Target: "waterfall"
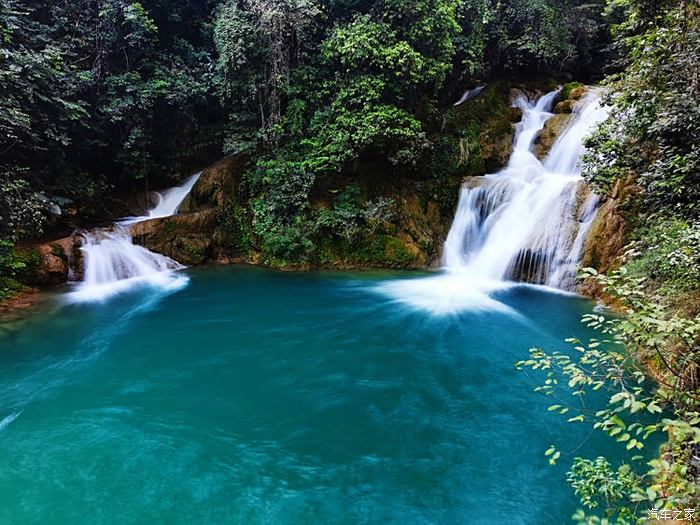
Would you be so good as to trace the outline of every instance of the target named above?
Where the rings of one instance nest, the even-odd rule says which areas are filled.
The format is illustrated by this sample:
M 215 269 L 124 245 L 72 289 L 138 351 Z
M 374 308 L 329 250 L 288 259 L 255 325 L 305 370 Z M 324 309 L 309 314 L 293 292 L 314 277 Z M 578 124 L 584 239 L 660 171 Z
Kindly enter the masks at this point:
M 534 155 L 534 145 L 546 121 L 554 115 L 550 111 L 559 91 L 553 91 L 537 99 L 532 99 L 521 93 L 513 104 L 523 110 L 523 117 L 516 127 L 512 154 L 506 167 L 497 173 L 472 178 L 462 186 L 455 216 L 443 249 L 443 272 L 433 277 L 387 281 L 374 286 L 376 291 L 412 308 L 443 314 L 467 310 L 497 310 L 515 312 L 495 298 L 494 293 L 519 281 L 545 285 L 565 290 L 575 290 L 575 273 L 587 231 L 595 216 L 598 200 L 586 187 L 581 178 L 578 163 L 584 150 L 583 141 L 593 128 L 607 117 L 607 108 L 601 106 L 595 92 L 591 92 L 575 106 L 571 120 L 554 144 L 543 162 Z
M 124 218 L 119 221 L 120 225 L 126 226 L 151 219 L 167 217 L 173 215 L 177 212 L 201 174 L 197 173 L 178 186 L 158 192 L 154 192 L 154 199 L 155 203 L 153 207 L 147 211 L 145 216 Z
M 520 280 L 570 290 L 575 286 L 575 269 L 579 260 L 586 232 L 595 214 L 597 198 L 588 191 L 582 181 L 578 164 L 584 149 L 583 140 L 593 127 L 605 119 L 608 113 L 599 103 L 595 93 L 590 94 L 576 105 L 571 121 L 556 141 L 547 157 L 541 163 L 534 154 L 534 141 L 552 113 L 548 112 L 558 92 L 554 91 L 534 101 L 521 94 L 513 104 L 523 110 L 523 117 L 516 129 L 513 152 L 507 166 L 500 172 L 477 178 L 462 188 L 455 218 L 444 246 L 443 262 L 448 270 L 466 273 L 475 278 L 498 280 Z
M 109 228 L 100 228 L 83 234 L 83 244 L 81 248 L 84 258 L 84 278 L 67 297 L 72 302 L 100 301 L 138 285 L 149 285 L 164 289 L 179 288 L 188 281 L 184 276 L 176 275 L 173 271 L 185 268 L 179 263 L 163 255 L 152 252 L 145 248 L 134 244 L 130 232 L 130 225 L 147 220 L 175 215 L 198 179 L 200 174 L 195 174 L 187 179 L 183 184 L 154 194 L 154 204 L 144 216 L 123 218 Z

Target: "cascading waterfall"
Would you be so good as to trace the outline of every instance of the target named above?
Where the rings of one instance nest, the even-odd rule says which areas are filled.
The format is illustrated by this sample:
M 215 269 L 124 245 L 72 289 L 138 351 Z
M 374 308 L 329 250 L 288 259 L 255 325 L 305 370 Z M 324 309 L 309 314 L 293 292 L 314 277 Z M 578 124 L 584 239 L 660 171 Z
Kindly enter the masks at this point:
M 466 309 L 510 310 L 507 306 L 493 298 L 492 293 L 517 281 L 546 285 L 565 290 L 573 290 L 575 286 L 575 270 L 580 258 L 586 234 L 595 216 L 598 198 L 588 191 L 581 178 L 578 163 L 584 149 L 583 140 L 593 128 L 607 117 L 607 109 L 601 106 L 596 93 L 592 92 L 576 105 L 570 123 L 556 141 L 543 162 L 534 155 L 535 142 L 546 121 L 554 115 L 550 111 L 559 91 L 554 91 L 534 100 L 522 94 L 515 99 L 514 105 L 524 110 L 522 120 L 516 127 L 513 150 L 507 166 L 500 172 L 470 179 L 462 188 L 456 213 L 443 250 L 443 273 L 433 277 L 381 283 L 376 288 L 379 292 L 409 306 L 438 313 L 448 313 Z
M 593 127 L 605 119 L 607 112 L 599 103 L 595 93 L 590 94 L 575 107 L 572 121 L 557 140 L 545 160 L 541 163 L 533 153 L 535 138 L 552 114 L 548 112 L 557 94 L 556 90 L 533 102 L 521 94 L 514 103 L 523 110 L 523 118 L 517 127 L 513 151 L 508 164 L 501 172 L 480 177 L 462 189 L 455 218 L 444 247 L 443 261 L 448 270 L 467 273 L 476 278 L 499 280 L 512 279 L 547 285 L 568 290 L 573 289 L 575 268 L 579 260 L 586 233 L 595 214 L 597 198 L 587 190 L 581 179 L 578 162 L 584 149 L 583 140 Z
M 130 226 L 146 220 L 170 216 L 177 212 L 199 177 L 199 173 L 188 178 L 183 184 L 161 192 L 154 192 L 155 205 L 143 216 L 126 218 L 116 222 L 113 227 L 97 229 L 83 234 L 84 278 L 68 296 L 71 302 L 99 301 L 137 285 L 146 284 L 166 289 L 179 288 L 187 282 L 186 277 L 175 275 L 173 271 L 185 268 L 179 263 L 163 255 L 152 252 L 145 248 L 134 244 L 130 232 Z

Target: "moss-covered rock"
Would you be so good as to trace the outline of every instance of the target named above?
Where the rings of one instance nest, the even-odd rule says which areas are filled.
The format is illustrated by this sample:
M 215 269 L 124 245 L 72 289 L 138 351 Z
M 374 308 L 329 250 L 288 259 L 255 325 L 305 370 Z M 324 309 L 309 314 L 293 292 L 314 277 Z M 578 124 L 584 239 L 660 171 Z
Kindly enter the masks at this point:
M 570 122 L 572 119 L 570 114 L 562 113 L 557 113 L 546 121 L 542 130 L 536 140 L 535 149 L 536 156 L 541 159 L 547 155 L 558 138 Z
M 555 114 L 571 114 L 578 101 L 584 97 L 588 91 L 588 87 L 578 82 L 573 82 L 563 86 L 559 98 L 559 100 L 554 109 Z
M 628 226 L 625 211 L 625 206 L 629 199 L 638 193 L 640 189 L 629 179 L 624 181 L 618 180 L 610 194 L 603 197 L 603 201 L 592 223 L 584 242 L 581 266 L 594 268 L 601 273 L 605 273 L 618 267 L 624 262 L 621 256 L 626 242 Z M 584 295 L 593 296 L 599 295 L 599 286 L 592 279 L 582 283 L 578 290 Z
M 578 100 L 582 98 L 586 91 L 586 86 L 580 82 L 576 81 L 565 84 L 562 88 L 560 96 L 561 100 Z
M 556 141 L 572 120 L 572 113 L 576 105 L 579 101 L 587 93 L 588 87 L 578 82 L 571 82 L 562 87 L 559 97 L 559 101 L 555 106 L 554 111 L 555 115 L 546 121 L 542 130 L 536 140 L 535 151 L 536 156 L 541 159 L 547 155 Z
M 215 260 L 223 248 L 220 234 L 217 230 L 219 211 L 216 207 L 199 211 L 174 215 L 169 217 L 154 219 L 138 223 L 132 226 L 131 231 L 134 242 L 143 246 L 154 252 L 160 253 L 187 265 L 196 265 Z
M 443 118 L 442 134 L 457 139 L 459 143 L 459 167 L 464 175 L 481 175 L 488 171 L 495 171 L 505 165 L 512 150 L 512 142 L 515 122 L 519 121 L 521 113 L 518 109 L 511 107 L 511 87 L 507 81 L 495 81 L 490 84 L 476 97 L 465 103 L 447 110 Z
M 227 200 L 235 199 L 238 195 L 240 182 L 247 160 L 244 155 L 232 155 L 224 158 L 212 165 L 204 169 L 181 208 L 182 212 L 186 212 L 198 210 L 205 208 L 219 207 L 223 206 Z
M 77 235 L 67 237 L 40 244 L 27 247 L 20 250 L 24 255 L 27 262 L 25 268 L 19 277 L 22 282 L 34 286 L 49 286 L 61 284 L 69 280 L 81 278 L 83 273 L 83 264 L 81 248 L 82 244 L 81 237 Z

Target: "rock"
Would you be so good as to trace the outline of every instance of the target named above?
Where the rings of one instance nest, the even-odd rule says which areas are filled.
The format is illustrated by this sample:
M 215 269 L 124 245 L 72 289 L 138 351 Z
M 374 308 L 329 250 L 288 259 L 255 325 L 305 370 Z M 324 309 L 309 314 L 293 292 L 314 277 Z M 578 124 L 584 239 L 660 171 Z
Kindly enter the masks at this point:
M 82 253 L 80 249 L 82 242 L 79 236 L 75 235 L 31 247 L 28 249 L 36 254 L 36 267 L 28 279 L 29 284 L 44 286 L 61 284 L 73 278 L 79 278 L 82 274 Z
M 572 89 L 569 94 L 569 99 L 577 101 L 583 98 L 587 92 L 588 91 L 588 87 L 584 85 L 581 85 L 577 87 Z
M 480 187 L 484 184 L 487 179 L 482 176 L 472 176 L 468 177 L 463 181 L 462 188 L 472 189 Z
M 225 200 L 238 197 L 238 187 L 247 159 L 244 155 L 227 156 L 213 165 L 204 169 L 180 210 L 186 212 L 225 205 Z
M 562 87 L 560 96 L 560 100 L 555 107 L 554 112 L 558 114 L 564 113 L 565 114 L 571 114 L 577 102 L 583 98 L 588 91 L 588 87 L 578 82 L 572 82 Z
M 629 197 L 641 191 L 639 187 L 635 185 L 631 178 L 625 181 L 619 179 L 610 194 L 616 197 L 608 196 L 600 207 L 585 239 L 581 266 L 595 268 L 599 273 L 604 273 L 619 267 L 622 262 L 621 254 L 626 242 L 627 222 L 621 208 Z M 601 293 L 597 284 L 589 280 L 580 285 L 579 290 L 582 294 L 590 296 L 597 296 Z
M 522 119 L 523 111 L 521 108 L 517 107 L 510 107 L 508 111 L 509 111 L 509 119 L 511 123 L 518 123 Z
M 544 126 L 536 142 L 535 149 L 536 156 L 541 159 L 545 157 L 549 152 L 559 136 L 571 120 L 571 114 L 559 114 L 555 114 L 555 115 L 546 121 Z
M 577 101 L 571 99 L 567 99 L 557 103 L 554 109 L 554 114 L 571 114 Z
M 131 231 L 132 237 L 135 243 L 187 265 L 196 265 L 215 260 L 222 249 L 221 236 L 218 230 L 220 210 L 215 207 L 200 211 L 182 214 L 140 222 L 132 226 Z
M 498 171 L 503 168 L 507 164 L 513 149 L 513 141 L 512 136 L 507 135 L 493 142 L 491 148 L 491 153 L 485 160 L 486 173 L 493 173 Z

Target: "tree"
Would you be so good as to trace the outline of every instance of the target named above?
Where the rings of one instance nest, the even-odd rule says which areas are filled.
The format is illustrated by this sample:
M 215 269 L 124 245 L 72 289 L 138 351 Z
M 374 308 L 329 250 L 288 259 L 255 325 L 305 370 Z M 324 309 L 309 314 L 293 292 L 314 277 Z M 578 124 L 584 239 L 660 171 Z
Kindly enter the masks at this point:
M 214 36 L 218 52 L 217 69 L 220 96 L 225 103 L 230 103 L 243 95 L 244 108 L 250 109 L 254 104 L 257 108 L 261 133 L 268 143 L 275 142 L 279 135 L 278 127 L 282 119 L 284 89 L 288 86 L 292 66 L 297 62 L 302 33 L 318 14 L 318 8 L 312 0 L 279 0 L 247 1 L 227 0 L 216 12 Z

